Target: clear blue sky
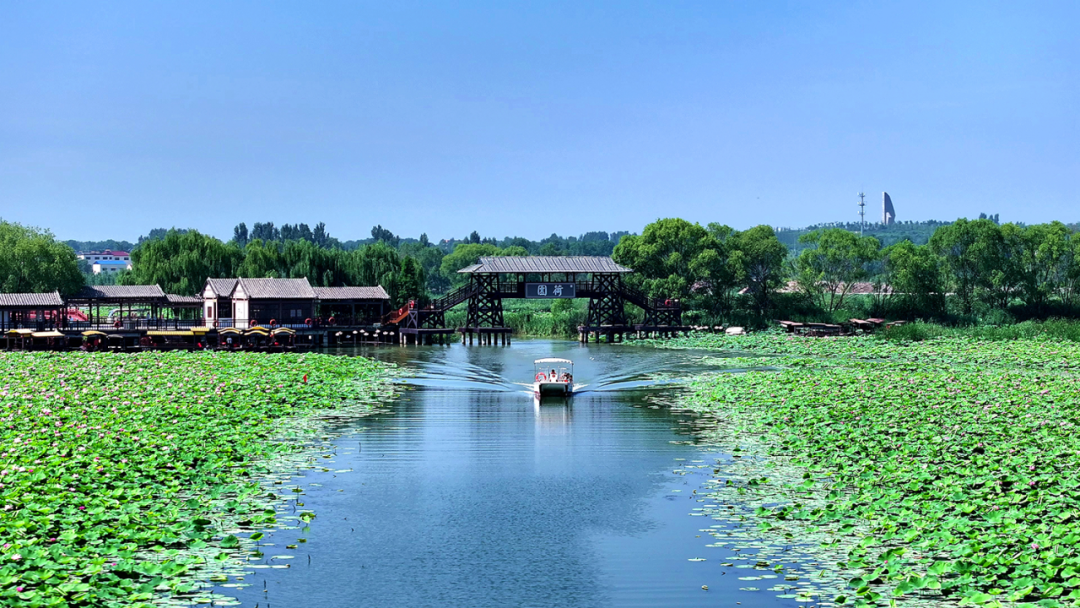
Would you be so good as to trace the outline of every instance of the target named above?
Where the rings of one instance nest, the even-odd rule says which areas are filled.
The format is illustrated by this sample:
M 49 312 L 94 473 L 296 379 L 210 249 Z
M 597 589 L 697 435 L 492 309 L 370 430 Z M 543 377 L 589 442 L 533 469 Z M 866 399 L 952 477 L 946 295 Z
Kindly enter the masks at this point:
M 485 236 L 574 234 L 589 230 L 639 230 L 648 222 L 667 215 L 743 228 L 760 223 L 789 226 L 857 217 L 856 192 L 866 190 L 878 215 L 882 189 L 891 193 L 900 219 L 944 219 L 998 212 L 1005 221 L 1079 221 L 1080 2 L 709 2 L 381 2 L 48 3 L 11 1 L 0 4 L 0 217 L 52 229 L 61 239 L 134 238 L 157 226 L 193 227 L 226 238 L 239 221 L 324 222 L 338 238 L 364 238 L 375 223 L 404 235 L 463 236 L 475 229 Z

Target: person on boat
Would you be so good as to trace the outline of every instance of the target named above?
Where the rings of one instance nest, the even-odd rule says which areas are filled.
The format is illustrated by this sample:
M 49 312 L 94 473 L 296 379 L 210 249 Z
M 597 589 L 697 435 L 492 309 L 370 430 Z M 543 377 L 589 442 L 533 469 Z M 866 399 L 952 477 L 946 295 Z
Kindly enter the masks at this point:
M 556 370 L 552 369 L 549 376 L 551 382 L 552 381 L 553 382 L 557 381 L 558 376 Z

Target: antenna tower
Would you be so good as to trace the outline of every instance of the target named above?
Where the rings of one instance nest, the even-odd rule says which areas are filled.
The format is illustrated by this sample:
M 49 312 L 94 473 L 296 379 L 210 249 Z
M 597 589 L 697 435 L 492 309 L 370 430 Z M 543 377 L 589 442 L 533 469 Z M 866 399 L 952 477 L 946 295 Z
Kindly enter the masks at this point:
M 863 233 L 865 225 L 865 200 L 864 202 L 865 195 L 862 191 L 858 195 L 860 199 L 859 205 L 860 209 L 859 213 L 860 217 L 860 236 L 863 236 Z

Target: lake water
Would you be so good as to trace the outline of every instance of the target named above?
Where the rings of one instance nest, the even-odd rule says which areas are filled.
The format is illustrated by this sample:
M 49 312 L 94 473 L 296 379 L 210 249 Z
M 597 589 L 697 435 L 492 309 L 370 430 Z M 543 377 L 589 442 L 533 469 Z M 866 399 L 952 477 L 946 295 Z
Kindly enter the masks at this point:
M 804 603 L 775 597 L 775 593 L 738 591 L 746 584 L 735 571 L 721 567 L 723 551 L 704 547 L 714 540 L 703 530 L 716 522 L 706 517 L 690 517 L 719 454 L 692 442 L 693 418 L 656 405 L 672 399 L 676 388 L 669 380 L 703 371 L 702 353 L 619 345 L 580 345 L 575 342 L 522 340 L 509 347 L 394 347 L 364 350 L 362 354 L 394 362 L 410 372 L 400 398 L 387 412 L 351 423 L 337 443 L 337 455 L 327 467 L 348 473 L 309 472 L 295 481 L 304 489 L 304 507 L 318 513 L 308 531 L 283 530 L 267 536 L 262 564 L 291 564 L 289 569 L 260 569 L 245 577 L 246 588 L 217 588 L 248 606 L 281 608 L 336 607 L 536 607 L 727 606 L 793 606 Z M 537 404 L 525 385 L 531 382 L 534 359 L 552 356 L 574 359 L 578 393 L 567 403 Z M 284 549 L 302 537 L 308 539 L 295 550 Z M 293 554 L 288 562 L 271 556 Z

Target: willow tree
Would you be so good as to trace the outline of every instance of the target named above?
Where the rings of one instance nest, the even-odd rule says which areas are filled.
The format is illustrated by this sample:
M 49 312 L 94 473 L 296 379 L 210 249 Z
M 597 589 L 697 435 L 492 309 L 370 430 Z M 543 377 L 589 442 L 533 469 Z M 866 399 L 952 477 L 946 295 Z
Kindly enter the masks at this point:
M 245 254 L 234 244 L 227 244 L 214 237 L 191 230 L 169 230 L 162 238 L 144 241 L 131 252 L 132 270 L 121 278 L 121 283 L 133 285 L 158 284 L 165 292 L 186 295 L 197 295 L 203 288 L 207 278 L 220 278 L 237 276 L 237 270 Z
M 69 246 L 56 240 L 51 232 L 10 222 L 0 221 L 0 292 L 45 292 L 58 291 L 64 295 L 71 295 L 84 286 L 84 276 L 80 270 L 74 250 Z

